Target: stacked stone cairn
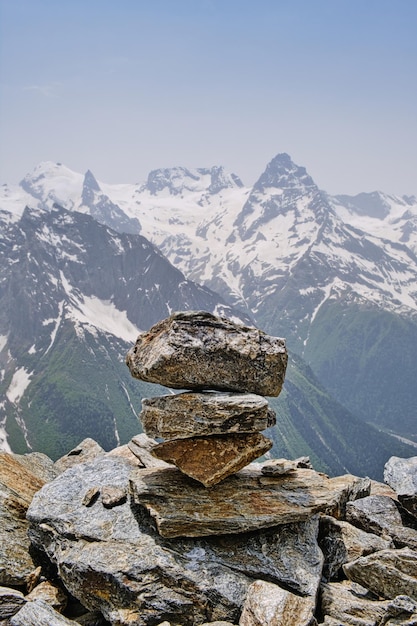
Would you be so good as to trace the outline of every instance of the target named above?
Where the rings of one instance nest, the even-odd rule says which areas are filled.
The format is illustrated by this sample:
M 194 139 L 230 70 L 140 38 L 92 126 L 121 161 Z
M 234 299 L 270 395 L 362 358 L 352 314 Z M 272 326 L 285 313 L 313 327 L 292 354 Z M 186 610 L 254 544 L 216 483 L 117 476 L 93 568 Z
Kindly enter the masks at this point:
M 172 315 L 139 336 L 134 347 L 128 352 L 126 361 L 132 375 L 138 379 L 185 391 L 143 400 L 140 418 L 145 433 L 152 438 L 165 440 L 153 448 L 152 453 L 156 458 L 173 464 L 183 473 L 209 487 L 215 485 L 269 451 L 274 443 L 259 432 L 275 424 L 275 415 L 264 396 L 278 396 L 283 385 L 287 362 L 287 354 L 284 339 L 270 336 L 255 328 L 244 326 L 206 312 L 180 312 Z

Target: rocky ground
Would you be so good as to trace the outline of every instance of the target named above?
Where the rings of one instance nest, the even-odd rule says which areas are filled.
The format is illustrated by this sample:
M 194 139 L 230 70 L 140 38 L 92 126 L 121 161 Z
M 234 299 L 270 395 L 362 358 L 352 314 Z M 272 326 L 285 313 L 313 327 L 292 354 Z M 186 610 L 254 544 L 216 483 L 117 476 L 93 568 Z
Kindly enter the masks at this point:
M 142 433 L 128 444 L 107 453 L 90 439 L 55 463 L 42 454 L 1 454 L 0 465 L 0 623 L 15 626 L 103 625 L 168 626 L 206 624 L 252 626 L 350 625 L 355 626 L 417 624 L 417 545 L 416 490 L 417 459 L 391 459 L 385 469 L 386 479 L 393 487 L 348 475 L 330 479 L 308 467 L 308 460 L 255 462 L 209 489 L 149 453 L 157 443 Z

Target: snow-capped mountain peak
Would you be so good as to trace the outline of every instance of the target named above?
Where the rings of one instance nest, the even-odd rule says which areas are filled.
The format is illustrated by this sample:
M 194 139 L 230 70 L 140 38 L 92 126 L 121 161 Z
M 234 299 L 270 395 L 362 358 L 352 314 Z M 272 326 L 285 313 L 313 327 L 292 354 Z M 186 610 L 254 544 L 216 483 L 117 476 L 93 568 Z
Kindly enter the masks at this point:
M 190 169 L 183 167 L 178 167 L 159 169 L 151 171 L 148 176 L 147 182 L 143 189 L 147 190 L 153 195 L 163 192 L 176 196 L 189 192 L 195 192 L 215 194 L 224 189 L 231 188 L 239 188 L 244 186 L 237 174 L 228 174 L 222 166 L 214 166 L 211 168 L 202 168 Z

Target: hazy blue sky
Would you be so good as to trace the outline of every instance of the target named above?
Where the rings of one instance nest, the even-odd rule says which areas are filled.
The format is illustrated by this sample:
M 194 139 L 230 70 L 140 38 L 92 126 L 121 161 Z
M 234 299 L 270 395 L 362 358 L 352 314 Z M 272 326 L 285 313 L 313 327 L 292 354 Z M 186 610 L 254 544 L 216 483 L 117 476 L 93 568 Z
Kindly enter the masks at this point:
M 60 161 L 76 171 L 92 170 L 96 177 L 107 182 L 142 182 L 152 168 L 176 166 L 203 167 L 220 164 L 240 175 L 246 184 L 252 184 L 277 152 L 288 152 L 299 165 L 304 165 L 320 187 L 332 193 L 354 193 L 379 189 L 394 193 L 417 194 L 417 0 L 0 0 L 0 182 L 16 183 L 41 160 Z

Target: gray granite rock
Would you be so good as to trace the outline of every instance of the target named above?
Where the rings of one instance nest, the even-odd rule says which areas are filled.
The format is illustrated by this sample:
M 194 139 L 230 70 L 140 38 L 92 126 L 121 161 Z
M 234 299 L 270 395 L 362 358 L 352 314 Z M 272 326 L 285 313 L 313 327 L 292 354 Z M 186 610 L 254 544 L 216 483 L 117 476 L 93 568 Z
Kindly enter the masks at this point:
M 397 547 L 409 547 L 415 550 L 417 549 L 417 531 L 411 528 L 403 526 L 402 518 L 398 508 L 398 503 L 388 496 L 380 495 L 370 496 L 348 503 L 346 510 L 346 519 L 352 524 L 368 532 L 374 533 L 381 536 L 390 536 Z
M 10 618 L 10 626 L 78 626 L 76 622 L 68 619 L 56 611 L 48 604 L 40 599 L 32 602 L 28 602 L 14 615 Z
M 172 439 L 212 435 L 221 435 L 227 433 L 244 433 L 261 431 L 275 424 L 275 413 L 269 407 L 266 399 L 258 395 L 226 392 L 210 392 L 198 393 L 188 392 L 184 393 L 167 395 L 142 400 L 142 410 L 139 417 L 145 432 L 151 437 L 159 437 L 165 439 Z
M 133 376 L 142 380 L 180 389 L 202 390 L 206 389 L 245 392 L 268 396 L 276 396 L 280 393 L 284 379 L 287 362 L 287 355 L 284 339 L 270 336 L 257 329 L 236 324 L 229 319 L 221 318 L 205 312 L 179 312 L 160 322 L 139 336 L 134 347 L 128 351 L 126 362 Z
M 25 604 L 26 600 L 22 592 L 11 588 L 5 587 L 0 587 L 0 621 L 9 619 L 12 616 Z
M 54 466 L 57 472 L 60 473 L 77 464 L 92 460 L 97 457 L 105 453 L 104 449 L 94 440 L 90 438 L 86 438 L 77 446 L 65 455 L 56 461 Z
M 362 591 L 356 586 L 349 581 L 342 582 L 322 583 L 320 590 L 321 611 L 326 617 L 324 624 L 328 626 L 378 626 L 385 623 L 384 619 L 386 615 L 389 604 L 389 600 L 378 601 L 363 589 Z
M 393 599 L 398 595 L 406 595 L 417 601 L 417 552 L 405 547 L 398 550 L 388 549 L 359 558 L 343 566 L 344 571 L 348 578 L 362 585 L 374 593 L 389 599 Z
M 408 458 L 391 457 L 384 467 L 384 481 L 397 493 L 400 503 L 417 519 L 417 456 Z
M 328 580 L 337 580 L 343 576 L 342 565 L 348 562 L 365 555 L 382 550 L 394 547 L 392 541 L 388 538 L 384 539 L 372 533 L 366 532 L 357 528 L 348 522 L 336 519 L 330 516 L 323 515 L 320 519 L 320 529 L 319 544 L 323 552 L 325 559 L 325 564 L 323 570 L 323 576 Z

